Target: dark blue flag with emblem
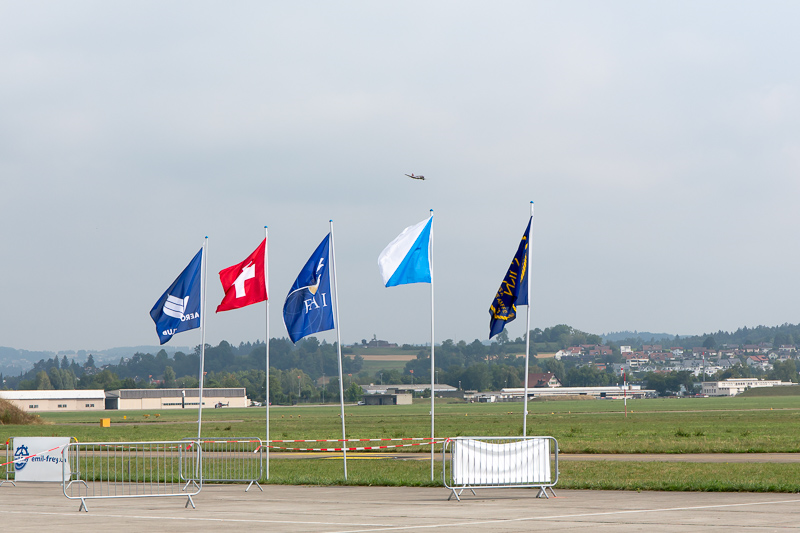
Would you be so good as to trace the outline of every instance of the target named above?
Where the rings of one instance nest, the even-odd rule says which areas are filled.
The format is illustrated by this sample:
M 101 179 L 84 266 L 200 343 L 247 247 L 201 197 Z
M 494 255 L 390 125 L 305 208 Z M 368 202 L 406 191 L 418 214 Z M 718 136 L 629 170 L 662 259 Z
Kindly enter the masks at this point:
M 502 332 L 506 324 L 516 319 L 516 305 L 528 305 L 528 252 L 529 240 L 532 217 L 531 217 L 516 253 L 489 310 L 490 316 L 490 338 Z
M 150 315 L 154 322 L 161 344 L 167 343 L 175 333 L 200 328 L 202 250 L 202 247 L 189 264 L 162 295 L 150 311 Z
M 334 329 L 334 321 L 331 295 L 329 267 L 329 246 L 330 234 L 328 234 L 316 249 L 303 268 L 291 288 L 286 298 L 283 310 L 284 322 L 291 340 L 295 343 L 304 337 L 322 331 Z

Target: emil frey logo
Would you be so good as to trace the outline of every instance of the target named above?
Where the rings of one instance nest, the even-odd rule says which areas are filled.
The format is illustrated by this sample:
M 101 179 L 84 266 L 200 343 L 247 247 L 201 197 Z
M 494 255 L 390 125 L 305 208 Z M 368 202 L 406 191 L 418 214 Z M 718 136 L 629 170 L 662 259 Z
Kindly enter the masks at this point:
M 15 450 L 14 455 L 15 462 L 14 465 L 16 471 L 20 471 L 27 465 L 29 453 L 27 446 L 21 445 Z M 16 460 L 21 458 L 25 458 L 24 460 L 16 461 Z

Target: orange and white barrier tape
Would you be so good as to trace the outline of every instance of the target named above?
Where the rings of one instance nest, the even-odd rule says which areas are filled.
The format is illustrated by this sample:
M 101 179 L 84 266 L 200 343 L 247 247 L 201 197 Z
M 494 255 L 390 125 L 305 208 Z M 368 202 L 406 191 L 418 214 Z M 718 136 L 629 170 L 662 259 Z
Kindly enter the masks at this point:
M 294 448 L 274 446 L 268 446 L 269 449 L 288 451 L 311 452 L 329 452 L 352 451 L 358 451 L 381 450 L 417 446 L 424 446 L 441 442 L 440 440 L 433 440 L 427 439 L 427 442 L 423 442 L 406 444 L 358 447 L 336 448 Z M 390 440 L 388 439 L 374 439 L 377 440 Z M 357 441 L 360 439 L 352 439 Z M 369 439 L 361 439 L 364 440 L 371 440 Z
M 16 458 L 12 461 L 0 464 L 0 467 L 15 463 L 27 461 L 28 459 L 42 455 L 44 455 L 56 450 L 65 448 L 68 445 L 62 445 L 34 454 Z

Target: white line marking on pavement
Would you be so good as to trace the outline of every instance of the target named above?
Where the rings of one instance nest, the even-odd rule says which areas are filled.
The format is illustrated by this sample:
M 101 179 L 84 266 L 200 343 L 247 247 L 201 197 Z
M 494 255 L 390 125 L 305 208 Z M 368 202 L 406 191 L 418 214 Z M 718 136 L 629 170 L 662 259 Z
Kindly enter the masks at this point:
M 154 516 L 130 515 L 112 515 L 94 511 L 86 514 L 68 513 L 25 511 L 18 511 L 0 510 L 0 515 L 5 514 L 30 515 L 58 516 L 73 517 L 89 517 L 124 519 L 161 520 L 176 520 L 208 522 L 229 522 L 252 523 L 275 524 L 314 525 L 319 525 L 332 526 L 331 520 L 321 521 L 273 520 L 263 519 L 241 519 L 225 517 L 226 518 L 200 517 Z M 384 524 L 365 523 L 363 524 L 342 524 L 343 526 L 358 527 L 367 527 L 388 528 L 397 527 Z
M 800 503 L 800 498 L 791 500 L 786 500 L 762 502 L 753 502 L 733 504 L 725 504 L 701 506 L 668 508 L 627 510 L 589 513 L 543 516 L 502 519 L 487 520 L 452 523 L 404 526 L 397 526 L 369 529 L 326 531 L 326 533 L 364 533 L 378 531 L 393 531 L 457 527 L 471 527 L 477 525 L 511 523 L 527 521 L 543 521 L 561 519 L 594 517 L 642 513 L 665 512 L 699 510 L 777 504 Z

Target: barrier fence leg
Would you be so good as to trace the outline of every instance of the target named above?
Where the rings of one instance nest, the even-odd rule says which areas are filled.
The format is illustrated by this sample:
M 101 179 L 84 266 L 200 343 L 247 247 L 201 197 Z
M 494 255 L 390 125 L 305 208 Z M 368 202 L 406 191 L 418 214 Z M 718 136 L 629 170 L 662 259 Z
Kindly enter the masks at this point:
M 245 492 L 249 491 L 249 490 L 254 483 L 258 488 L 259 488 L 262 493 L 263 491 L 263 489 L 257 480 L 251 480 L 247 488 L 246 487 Z
M 190 503 L 192 507 L 194 509 L 196 509 L 195 505 L 193 502 L 191 495 L 188 495 L 187 498 L 187 503 L 185 504 L 185 508 L 189 508 L 188 507 Z
M 81 504 L 78 510 L 79 512 L 82 510 L 88 513 L 88 509 L 86 505 L 85 501 L 82 497 L 81 500 L 80 498 Z

